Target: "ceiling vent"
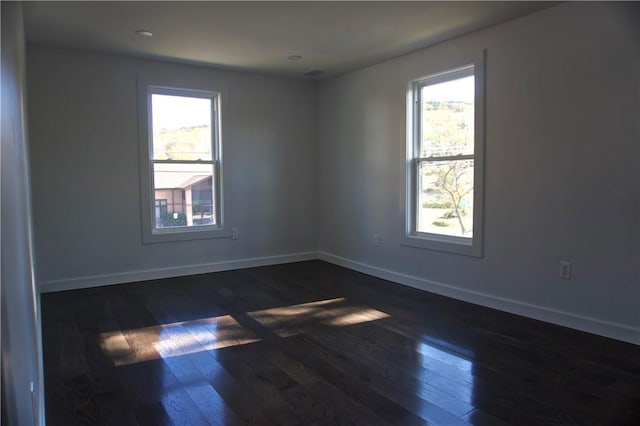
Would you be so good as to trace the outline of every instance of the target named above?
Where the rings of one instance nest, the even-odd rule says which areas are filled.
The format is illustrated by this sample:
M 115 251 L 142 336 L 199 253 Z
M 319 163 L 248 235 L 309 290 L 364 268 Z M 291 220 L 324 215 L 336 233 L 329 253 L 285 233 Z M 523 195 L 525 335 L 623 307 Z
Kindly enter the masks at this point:
M 325 73 L 325 71 L 321 70 L 311 70 L 305 73 L 304 72 L 304 76 L 311 77 L 315 77 Z

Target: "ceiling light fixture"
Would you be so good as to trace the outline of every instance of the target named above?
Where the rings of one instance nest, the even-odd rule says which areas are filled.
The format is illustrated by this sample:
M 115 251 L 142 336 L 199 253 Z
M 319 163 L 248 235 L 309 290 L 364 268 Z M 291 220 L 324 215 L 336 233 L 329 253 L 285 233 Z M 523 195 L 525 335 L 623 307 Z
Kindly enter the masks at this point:
M 298 55 L 291 55 L 287 58 L 290 60 L 297 61 L 297 60 L 301 60 L 302 58 L 302 56 Z
M 152 37 L 152 32 L 145 30 L 136 30 L 135 33 L 140 36 L 143 37 Z

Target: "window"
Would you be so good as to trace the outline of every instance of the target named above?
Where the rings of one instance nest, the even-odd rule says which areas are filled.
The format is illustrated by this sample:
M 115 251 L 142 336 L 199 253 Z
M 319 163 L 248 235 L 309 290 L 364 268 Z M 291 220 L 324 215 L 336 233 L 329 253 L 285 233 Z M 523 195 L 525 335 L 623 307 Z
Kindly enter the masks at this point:
M 168 212 L 167 207 L 167 201 L 166 199 L 163 199 L 159 200 L 155 200 L 155 217 L 156 221 L 165 217 L 166 217 Z
M 156 242 L 224 236 L 222 225 L 221 192 L 220 92 L 169 87 L 140 81 L 139 94 L 141 98 L 140 123 L 142 211 L 143 215 L 143 242 Z
M 410 88 L 408 119 L 407 198 L 407 245 L 476 256 L 481 256 L 482 209 L 483 127 L 483 61 L 476 61 L 469 64 L 413 81 Z

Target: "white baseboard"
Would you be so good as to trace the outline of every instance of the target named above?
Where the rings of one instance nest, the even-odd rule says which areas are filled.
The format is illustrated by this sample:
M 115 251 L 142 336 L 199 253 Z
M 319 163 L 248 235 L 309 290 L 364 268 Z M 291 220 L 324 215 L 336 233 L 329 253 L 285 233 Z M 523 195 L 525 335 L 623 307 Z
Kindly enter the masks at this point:
M 118 284 L 199 274 L 223 271 L 304 261 L 317 259 L 317 252 L 313 251 L 280 255 L 232 260 L 176 267 L 161 268 L 146 270 L 131 271 L 119 273 L 43 281 L 38 285 L 41 293 L 80 289 Z
M 446 284 L 381 268 L 321 251 L 318 254 L 318 259 L 345 267 L 360 272 L 397 283 L 467 302 L 566 327 L 606 337 L 640 345 L 640 328 L 584 316 L 568 312 L 531 304 L 474 291 L 463 289 Z
M 135 271 L 120 273 L 44 281 L 40 283 L 39 288 L 41 293 L 78 289 L 198 274 L 280 264 L 318 259 L 370 275 L 404 285 L 471 303 L 595 334 L 640 345 L 640 328 L 585 316 L 479 292 L 463 289 L 450 285 L 374 266 L 321 251 L 317 252 L 313 251 L 280 255 L 215 262 L 203 264 Z

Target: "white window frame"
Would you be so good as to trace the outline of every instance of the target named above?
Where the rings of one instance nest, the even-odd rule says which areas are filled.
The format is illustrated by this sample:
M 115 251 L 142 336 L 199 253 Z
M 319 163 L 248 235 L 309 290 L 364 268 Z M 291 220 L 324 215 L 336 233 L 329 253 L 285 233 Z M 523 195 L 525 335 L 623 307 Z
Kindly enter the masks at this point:
M 477 257 L 483 257 L 484 168 L 485 134 L 484 128 L 485 118 L 485 51 L 475 57 L 442 67 L 438 72 L 410 81 L 407 96 L 406 196 L 406 225 L 403 245 L 414 247 Z M 417 231 L 417 214 L 419 166 L 422 161 L 464 160 L 474 159 L 474 184 L 473 233 L 471 238 L 444 235 Z M 420 158 L 420 143 L 422 112 L 420 94 L 423 87 L 465 77 L 474 75 L 475 89 L 474 116 L 474 151 L 472 155 Z
M 225 237 L 231 238 L 231 234 L 225 229 L 224 223 L 223 170 L 222 165 L 222 115 L 221 111 L 222 97 L 222 91 L 218 89 L 209 87 L 201 87 L 185 82 L 156 80 L 139 77 L 138 82 L 139 157 L 141 204 L 142 239 L 144 244 Z M 212 161 L 166 160 L 153 160 L 152 127 L 152 113 L 151 96 L 154 94 L 170 95 L 210 99 L 212 106 L 211 116 L 212 138 Z M 216 224 L 210 225 L 159 228 L 155 228 L 155 199 L 153 167 L 155 163 L 174 163 L 213 164 L 214 168 L 214 197 Z

